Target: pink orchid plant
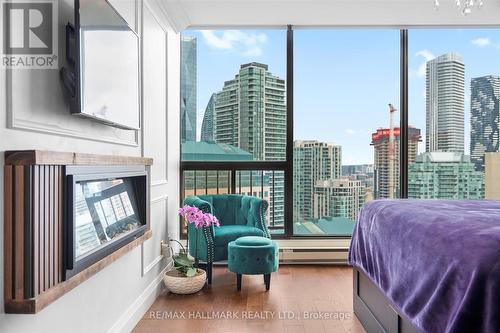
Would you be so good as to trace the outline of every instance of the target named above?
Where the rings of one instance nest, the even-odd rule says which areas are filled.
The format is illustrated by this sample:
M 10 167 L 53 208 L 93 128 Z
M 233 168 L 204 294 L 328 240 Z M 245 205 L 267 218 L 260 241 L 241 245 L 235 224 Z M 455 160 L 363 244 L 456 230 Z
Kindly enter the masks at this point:
M 195 256 L 194 254 L 195 261 L 194 268 L 191 266 L 187 267 L 191 270 L 185 272 L 185 276 L 192 276 L 193 272 L 196 272 L 198 265 L 198 230 L 205 227 L 216 226 L 220 226 L 220 222 L 213 214 L 204 212 L 198 208 L 193 206 L 185 205 L 178 210 L 178 214 L 195 227 L 196 231 L 196 235 Z M 180 266 L 183 266 L 179 263 L 190 262 L 189 257 L 188 259 L 187 254 L 183 254 L 184 258 L 181 260 L 177 260 Z

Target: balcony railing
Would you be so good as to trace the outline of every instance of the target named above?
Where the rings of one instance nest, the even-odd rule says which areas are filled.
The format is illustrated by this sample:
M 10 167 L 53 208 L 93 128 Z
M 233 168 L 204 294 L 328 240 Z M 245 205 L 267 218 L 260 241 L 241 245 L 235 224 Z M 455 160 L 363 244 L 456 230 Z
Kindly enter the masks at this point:
M 257 162 L 182 162 L 181 171 L 181 199 L 194 195 L 221 194 L 239 194 L 253 196 L 261 198 L 267 201 L 269 205 L 267 216 L 268 227 L 272 233 L 278 235 L 284 233 L 285 211 L 285 183 L 284 170 L 278 166 L 281 162 L 265 162 L 261 163 Z M 181 234 L 185 235 L 185 226 L 181 226 Z

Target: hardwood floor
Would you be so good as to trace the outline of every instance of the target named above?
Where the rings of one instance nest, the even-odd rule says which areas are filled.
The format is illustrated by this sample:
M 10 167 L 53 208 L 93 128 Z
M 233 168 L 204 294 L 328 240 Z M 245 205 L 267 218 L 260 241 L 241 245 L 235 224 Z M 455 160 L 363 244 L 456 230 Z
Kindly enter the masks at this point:
M 278 272 L 272 274 L 270 291 L 266 293 L 263 275 L 243 276 L 241 293 L 236 291 L 236 274 L 229 272 L 226 267 L 220 266 L 214 267 L 212 287 L 207 286 L 196 295 L 176 295 L 164 291 L 158 298 L 132 332 L 138 333 L 161 332 L 186 332 L 190 333 L 205 332 L 284 332 L 288 333 L 303 332 L 309 333 L 334 332 L 365 332 L 352 310 L 352 268 L 342 266 L 309 265 L 282 265 Z M 323 314 L 323 318 L 306 318 Z

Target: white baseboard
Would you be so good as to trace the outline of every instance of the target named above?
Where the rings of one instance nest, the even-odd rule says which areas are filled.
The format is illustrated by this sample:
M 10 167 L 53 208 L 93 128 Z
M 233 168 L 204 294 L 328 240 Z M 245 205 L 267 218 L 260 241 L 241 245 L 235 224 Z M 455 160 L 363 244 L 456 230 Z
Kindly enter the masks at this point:
M 120 317 L 108 331 L 108 333 L 114 333 L 131 332 L 146 312 L 154 302 L 162 290 L 162 281 L 164 273 L 171 267 L 168 264 L 161 272 L 136 299 L 131 305 Z

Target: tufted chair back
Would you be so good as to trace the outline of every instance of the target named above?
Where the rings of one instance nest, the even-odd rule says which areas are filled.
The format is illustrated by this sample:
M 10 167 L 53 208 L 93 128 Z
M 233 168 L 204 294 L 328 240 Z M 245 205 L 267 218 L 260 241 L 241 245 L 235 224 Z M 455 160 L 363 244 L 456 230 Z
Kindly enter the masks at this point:
M 229 225 L 241 225 L 256 226 L 257 221 L 260 221 L 262 210 L 267 208 L 267 204 L 265 201 L 255 197 L 241 195 L 227 194 L 221 195 L 200 195 L 199 198 L 210 203 L 212 207 L 212 212 L 219 220 L 222 226 Z

